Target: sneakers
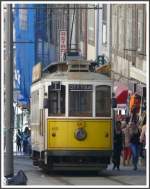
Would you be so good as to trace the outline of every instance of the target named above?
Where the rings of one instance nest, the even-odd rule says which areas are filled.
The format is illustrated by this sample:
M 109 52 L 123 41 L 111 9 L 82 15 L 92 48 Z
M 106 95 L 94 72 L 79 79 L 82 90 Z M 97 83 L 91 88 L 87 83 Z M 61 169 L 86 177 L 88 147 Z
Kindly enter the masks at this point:
M 116 166 L 114 165 L 112 169 L 113 170 L 115 170 Z M 121 168 L 117 167 L 117 170 L 120 171 L 120 169 Z

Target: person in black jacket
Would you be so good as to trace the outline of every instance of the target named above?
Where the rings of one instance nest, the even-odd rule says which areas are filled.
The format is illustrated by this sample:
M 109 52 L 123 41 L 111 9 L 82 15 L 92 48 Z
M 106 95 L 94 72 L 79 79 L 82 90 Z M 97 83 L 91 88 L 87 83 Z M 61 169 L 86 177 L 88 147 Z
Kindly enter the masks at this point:
M 21 150 L 22 144 L 21 146 L 22 140 L 22 134 L 19 128 L 18 131 L 16 135 L 16 140 L 17 148 L 18 152 L 21 152 Z
M 123 146 L 123 135 L 121 127 L 121 123 L 122 122 L 118 121 L 116 122 L 116 126 L 114 130 L 114 141 L 113 152 L 112 161 L 114 165 L 113 166 L 113 171 L 116 167 L 118 171 L 119 169 L 120 171 L 120 159 L 121 153 Z

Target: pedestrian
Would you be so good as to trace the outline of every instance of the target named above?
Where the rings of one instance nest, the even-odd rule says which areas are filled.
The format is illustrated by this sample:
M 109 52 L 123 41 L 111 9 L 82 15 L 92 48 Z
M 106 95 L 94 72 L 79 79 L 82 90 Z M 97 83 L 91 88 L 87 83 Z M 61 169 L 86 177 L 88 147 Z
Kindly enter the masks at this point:
M 23 133 L 23 153 L 26 154 L 28 153 L 28 142 L 29 132 L 29 128 L 27 127 L 25 127 L 25 129 Z
M 137 166 L 139 154 L 139 149 L 140 139 L 139 141 L 140 134 L 139 130 L 137 126 L 133 121 L 131 124 L 130 122 L 131 127 L 130 128 L 130 146 L 132 154 L 132 160 L 133 166 L 133 170 L 137 170 Z
M 21 151 L 22 144 L 21 146 L 22 140 L 22 135 L 20 129 L 18 129 L 18 131 L 16 135 L 16 139 L 17 149 L 18 152 L 22 152 Z
M 28 153 L 30 157 L 32 152 L 31 143 L 31 130 L 29 130 L 28 145 Z
M 116 119 L 118 121 L 122 121 L 122 116 L 121 111 L 120 109 Z
M 144 166 L 146 162 L 146 115 L 143 122 L 143 124 L 140 136 L 140 156 L 144 161 Z
M 113 165 L 113 171 L 116 167 L 118 171 L 119 169 L 120 171 L 120 158 L 123 145 L 123 136 L 121 128 L 121 122 L 119 121 L 117 121 L 116 124 L 114 131 L 114 138 L 113 153 L 112 159 Z
M 125 166 L 130 164 L 131 155 L 130 140 L 130 135 L 129 131 L 130 125 L 125 122 L 124 121 L 123 129 L 122 127 L 123 137 L 123 165 Z
M 131 98 L 131 104 L 130 102 L 131 110 L 131 120 L 130 121 L 135 123 L 136 124 L 137 124 L 139 120 L 139 116 L 138 115 L 140 110 L 141 98 L 138 94 L 134 93 L 136 94 L 132 96 L 134 97 Z

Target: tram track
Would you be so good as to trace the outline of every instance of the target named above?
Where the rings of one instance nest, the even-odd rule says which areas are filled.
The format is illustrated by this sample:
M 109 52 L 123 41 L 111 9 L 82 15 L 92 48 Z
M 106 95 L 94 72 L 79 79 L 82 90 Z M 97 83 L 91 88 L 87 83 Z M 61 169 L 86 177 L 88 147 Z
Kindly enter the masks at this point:
M 63 185 L 88 185 L 85 183 L 86 184 L 81 183 L 83 184 L 78 184 L 78 179 L 81 180 L 87 178 L 85 179 L 89 180 L 88 177 L 90 178 L 91 182 L 91 183 L 95 181 L 98 184 L 87 184 L 89 185 L 93 185 L 97 186 L 101 185 L 100 182 L 102 181 L 107 183 L 111 183 L 109 182 L 110 181 L 115 183 L 113 184 L 107 184 L 110 185 L 133 185 L 123 181 L 116 178 L 114 178 L 114 176 L 109 175 L 106 173 L 101 173 L 100 175 L 96 175 L 91 173 L 85 174 L 81 174 L 81 172 L 79 172 L 75 174 L 74 173 L 70 174 L 71 173 L 64 173 L 58 174 L 60 173 L 55 173 L 51 175 L 48 175 L 59 182 Z M 110 180 L 108 181 L 104 181 L 106 180 Z M 72 182 L 76 182 L 76 184 L 74 183 Z
M 146 183 L 145 173 L 145 169 L 139 168 L 139 170 L 135 172 L 136 171 L 132 171 L 130 167 L 121 167 L 121 171 L 112 171 L 111 168 L 111 164 L 108 168 L 108 170 L 100 171 L 98 173 L 94 171 L 52 171 L 48 173 L 46 173 L 38 167 L 37 166 L 33 166 L 32 163 L 31 159 L 27 158 L 15 157 L 14 165 L 15 167 L 15 175 L 19 169 L 22 169 L 25 173 L 28 178 L 28 184 L 31 185 L 46 185 L 53 186 L 66 185 L 66 187 L 70 185 L 71 186 L 101 186 L 105 185 L 110 186 L 114 186 L 116 185 L 121 186 L 125 186 L 130 185 L 128 186 L 137 185 L 141 185 L 145 183 Z
M 132 185 L 130 184 L 125 182 L 118 179 L 114 178 L 111 176 L 107 176 L 103 178 L 109 178 L 107 179 L 113 181 L 122 185 Z
M 116 175 L 111 175 L 107 172 L 102 172 L 98 173 L 98 175 L 99 177 L 107 179 L 120 184 L 123 185 L 132 185 L 116 178 L 113 177 Z
M 62 183 L 62 185 L 75 185 L 65 179 L 61 177 L 54 177 L 56 180 Z

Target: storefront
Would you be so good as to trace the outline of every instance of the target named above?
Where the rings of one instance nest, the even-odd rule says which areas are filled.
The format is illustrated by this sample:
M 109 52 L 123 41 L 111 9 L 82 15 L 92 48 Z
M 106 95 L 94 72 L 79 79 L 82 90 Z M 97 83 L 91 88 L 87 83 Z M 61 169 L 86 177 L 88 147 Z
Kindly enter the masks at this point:
M 117 108 L 115 109 L 117 117 L 117 119 L 118 119 L 122 118 L 121 119 L 126 117 L 128 114 L 128 87 L 125 85 L 119 82 L 115 82 L 114 85 L 114 90 L 115 96 L 117 103 Z M 120 118 L 119 117 L 120 115 Z
M 140 83 L 135 80 L 131 80 L 129 84 L 129 92 L 130 90 L 131 94 L 135 94 L 135 93 L 141 97 L 141 107 L 140 107 L 142 112 L 146 110 L 146 84 Z

